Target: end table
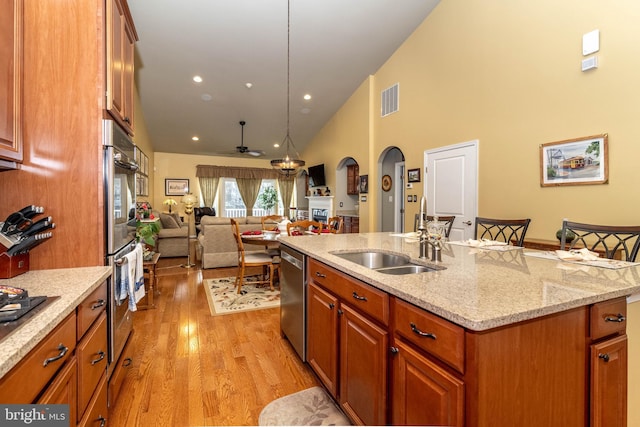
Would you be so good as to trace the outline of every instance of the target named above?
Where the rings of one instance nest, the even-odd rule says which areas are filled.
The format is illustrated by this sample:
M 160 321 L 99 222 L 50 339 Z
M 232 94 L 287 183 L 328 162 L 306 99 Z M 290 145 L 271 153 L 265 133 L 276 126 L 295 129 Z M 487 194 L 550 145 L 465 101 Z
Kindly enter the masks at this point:
M 160 253 L 155 252 L 150 260 L 143 261 L 143 276 L 145 279 L 145 283 L 148 279 L 149 287 L 147 297 L 147 304 L 138 306 L 139 309 L 155 309 L 154 298 L 154 294 L 157 290 L 157 282 L 156 269 L 157 263 L 160 257 Z

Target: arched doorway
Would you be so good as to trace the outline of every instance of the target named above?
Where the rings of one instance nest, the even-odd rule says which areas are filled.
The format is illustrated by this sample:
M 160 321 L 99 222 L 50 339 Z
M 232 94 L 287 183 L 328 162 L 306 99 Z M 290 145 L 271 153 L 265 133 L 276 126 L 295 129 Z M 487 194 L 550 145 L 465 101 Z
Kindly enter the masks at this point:
M 401 150 L 397 147 L 388 147 L 381 154 L 378 162 L 379 178 L 375 183 L 369 182 L 369 192 L 375 191 L 379 192 L 378 203 L 378 223 L 377 230 L 384 232 L 404 232 L 404 156 Z

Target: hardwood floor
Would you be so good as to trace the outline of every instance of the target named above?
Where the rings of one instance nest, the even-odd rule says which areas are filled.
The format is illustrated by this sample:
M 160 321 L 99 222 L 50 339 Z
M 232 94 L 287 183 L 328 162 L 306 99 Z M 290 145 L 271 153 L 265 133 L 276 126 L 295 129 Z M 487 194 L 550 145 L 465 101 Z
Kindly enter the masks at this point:
M 288 341 L 280 336 L 279 321 L 279 309 L 275 308 L 220 316 L 211 316 L 202 284 L 203 278 L 235 276 L 235 268 L 201 270 L 197 266 L 190 269 L 180 268 L 187 258 L 160 258 L 157 268 L 159 294 L 155 297 L 156 309 L 138 311 L 134 313 L 134 336 L 135 355 L 132 368 L 128 373 L 109 419 L 109 426 L 192 426 L 257 425 L 259 415 L 264 406 L 275 399 L 320 384 L 311 369 L 300 360 Z

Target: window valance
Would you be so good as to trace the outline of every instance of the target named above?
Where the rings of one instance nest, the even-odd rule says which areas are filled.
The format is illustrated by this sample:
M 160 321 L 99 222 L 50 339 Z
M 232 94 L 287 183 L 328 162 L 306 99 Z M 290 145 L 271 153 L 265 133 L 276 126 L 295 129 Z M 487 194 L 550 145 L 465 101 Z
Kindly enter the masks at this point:
M 197 165 L 196 170 L 196 177 L 221 178 L 235 178 L 258 179 L 278 179 L 282 177 L 279 172 L 273 169 L 263 168 L 232 167 L 228 166 L 202 165 Z

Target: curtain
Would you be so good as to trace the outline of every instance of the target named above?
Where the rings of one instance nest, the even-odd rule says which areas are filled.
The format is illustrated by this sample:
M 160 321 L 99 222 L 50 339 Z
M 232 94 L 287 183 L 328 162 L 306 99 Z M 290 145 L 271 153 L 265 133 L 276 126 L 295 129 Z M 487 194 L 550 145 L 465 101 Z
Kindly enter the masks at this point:
M 196 170 L 196 177 L 225 178 L 233 178 L 260 179 L 277 179 L 281 176 L 279 172 L 273 169 L 259 168 L 235 167 L 207 165 L 197 165 Z
M 246 178 L 236 178 L 237 187 L 247 210 L 247 216 L 251 210 L 251 215 L 253 215 L 253 207 L 256 203 L 259 192 L 261 185 L 262 179 Z
M 283 203 L 284 210 L 283 214 L 288 217 L 289 215 L 289 208 L 291 205 L 292 198 L 295 185 L 295 176 L 285 177 L 281 176 L 278 180 L 278 186 L 281 196 Z
M 215 197 L 219 181 L 219 178 L 215 177 L 198 177 L 203 200 L 204 207 L 212 207 Z

